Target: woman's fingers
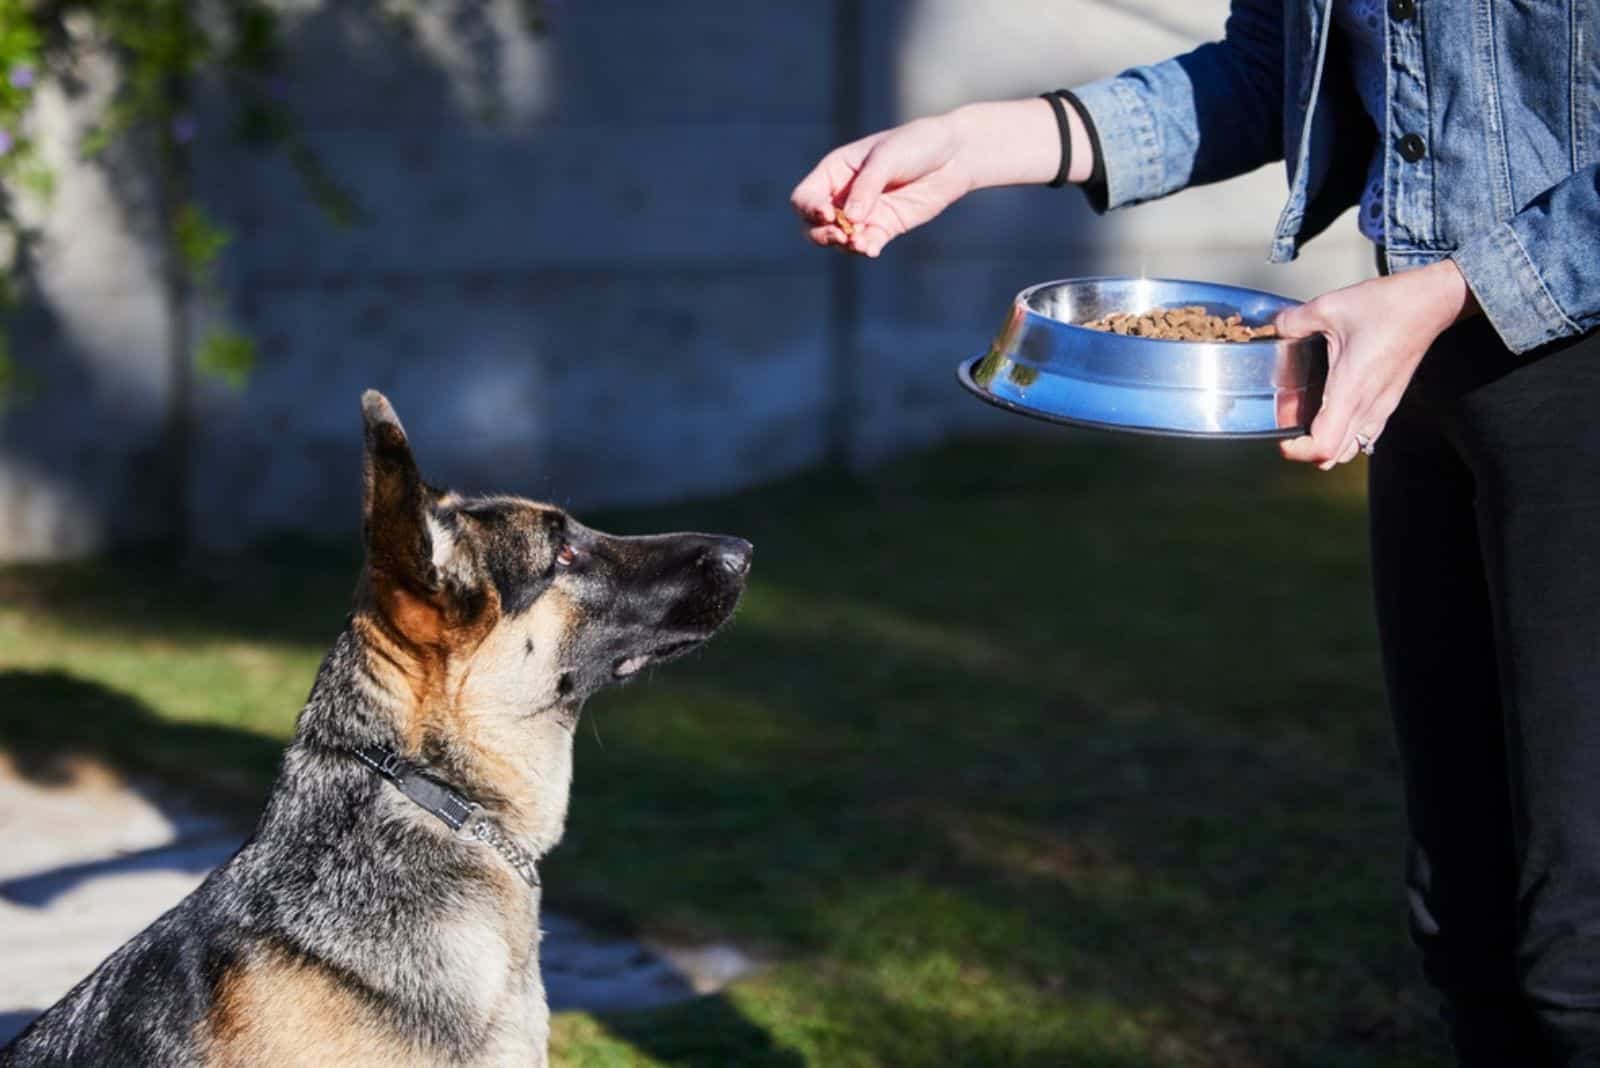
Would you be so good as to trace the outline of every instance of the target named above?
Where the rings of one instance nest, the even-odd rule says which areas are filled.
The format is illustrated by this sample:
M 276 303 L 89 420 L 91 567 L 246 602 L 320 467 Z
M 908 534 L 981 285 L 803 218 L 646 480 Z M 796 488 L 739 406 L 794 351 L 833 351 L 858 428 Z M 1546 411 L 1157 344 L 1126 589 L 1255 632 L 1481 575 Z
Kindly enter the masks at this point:
M 1276 316 L 1274 322 L 1280 336 L 1287 338 L 1298 338 L 1307 337 L 1320 332 L 1330 332 L 1331 328 L 1324 297 L 1286 308 Z
M 896 236 L 894 232 L 876 223 L 857 223 L 854 234 L 848 240 L 851 249 L 870 258 L 878 257 L 886 245 Z
M 1383 360 L 1374 360 L 1365 355 L 1352 353 L 1330 370 L 1322 407 L 1313 421 L 1310 434 L 1282 443 L 1281 452 L 1287 459 L 1315 463 L 1325 470 L 1354 459 L 1357 454 L 1375 446 L 1403 396 L 1409 377 L 1395 378 L 1383 375 Z
M 1328 470 L 1340 463 L 1353 439 L 1354 430 L 1353 425 L 1357 398 L 1351 396 L 1351 382 L 1342 381 L 1339 388 L 1330 396 L 1326 393 L 1323 407 L 1314 420 L 1311 428 L 1312 452 L 1311 460 L 1318 463 L 1322 470 Z
M 857 225 L 849 236 L 836 224 L 825 224 L 807 228 L 806 235 L 811 242 L 822 247 L 837 247 L 844 251 L 859 253 L 873 258 L 877 257 L 894 235 L 875 225 Z
M 805 231 L 808 240 L 820 247 L 835 247 L 845 251 L 858 253 L 875 259 L 895 235 L 892 230 L 874 223 L 855 223 L 849 235 L 835 221 L 806 226 Z
M 791 205 L 801 218 L 812 224 L 831 223 L 834 217 L 834 196 L 837 188 L 841 188 L 844 182 L 835 185 L 835 175 L 842 165 L 834 158 L 838 151 L 823 159 L 791 192 Z
M 829 223 L 835 219 L 835 207 L 840 197 L 850 185 L 860 165 L 876 141 L 876 136 L 836 148 L 823 157 L 813 169 L 797 185 L 791 193 L 791 205 L 802 218 L 813 224 Z
M 1399 401 L 1404 389 L 1388 388 L 1375 396 L 1358 395 L 1358 376 L 1370 380 L 1373 368 L 1359 368 L 1347 361 L 1330 372 L 1322 406 L 1312 423 L 1311 433 L 1282 443 L 1280 450 L 1286 459 L 1317 464 L 1324 471 L 1352 460 L 1367 446 L 1376 443 Z
M 810 226 L 807 230 L 807 238 L 818 246 L 825 247 L 836 245 L 842 245 L 846 243 L 846 236 L 840 228 L 832 224 Z
M 898 177 L 898 164 L 895 138 L 891 138 L 879 143 L 868 155 L 850 183 L 848 196 L 842 210 L 852 222 L 864 222 L 871 216 L 888 184 Z
M 1331 374 L 1328 388 L 1325 392 L 1323 406 L 1313 421 L 1309 434 L 1284 442 L 1280 449 L 1284 457 L 1293 461 L 1316 463 L 1326 471 L 1339 462 L 1353 438 L 1352 422 L 1353 406 L 1343 392 L 1335 390 Z
M 1345 450 L 1350 422 L 1355 406 L 1353 398 L 1347 396 L 1340 365 L 1338 340 L 1322 300 L 1315 300 L 1285 309 L 1273 320 L 1279 335 L 1285 338 L 1301 338 L 1320 333 L 1329 334 L 1329 371 L 1324 387 L 1322 405 L 1313 420 L 1308 434 L 1280 443 L 1280 453 L 1291 461 L 1315 463 L 1328 470 Z
M 1352 436 L 1360 451 L 1371 453 L 1382 435 L 1390 418 L 1397 409 L 1404 394 L 1403 384 L 1399 389 L 1391 387 L 1378 395 L 1351 420 Z
M 836 207 L 857 176 L 865 161 L 877 146 L 895 131 L 889 130 L 876 133 L 839 147 L 826 154 L 791 192 L 791 204 L 800 216 L 815 225 L 834 221 Z
M 1285 310 L 1274 320 L 1282 337 L 1299 338 L 1321 333 L 1327 337 L 1329 366 L 1320 407 L 1306 435 L 1281 443 L 1280 450 L 1285 459 L 1315 464 L 1325 471 L 1354 459 L 1362 451 L 1361 436 L 1374 441 L 1399 399 L 1371 391 L 1384 385 L 1372 377 L 1381 368 L 1340 328 L 1339 305 L 1327 296 Z

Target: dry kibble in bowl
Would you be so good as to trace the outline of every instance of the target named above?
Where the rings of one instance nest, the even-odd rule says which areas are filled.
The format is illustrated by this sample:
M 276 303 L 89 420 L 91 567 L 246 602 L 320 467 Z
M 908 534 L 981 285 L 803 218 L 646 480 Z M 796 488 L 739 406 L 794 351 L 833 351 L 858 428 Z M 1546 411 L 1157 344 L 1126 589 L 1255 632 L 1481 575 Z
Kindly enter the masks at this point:
M 1241 342 L 1277 337 L 1276 327 L 1271 323 L 1258 326 L 1245 325 L 1238 313 L 1224 317 L 1209 313 L 1203 306 L 1182 306 L 1156 309 L 1142 313 L 1113 312 L 1104 317 L 1078 324 L 1088 328 L 1125 335 L 1165 340 Z

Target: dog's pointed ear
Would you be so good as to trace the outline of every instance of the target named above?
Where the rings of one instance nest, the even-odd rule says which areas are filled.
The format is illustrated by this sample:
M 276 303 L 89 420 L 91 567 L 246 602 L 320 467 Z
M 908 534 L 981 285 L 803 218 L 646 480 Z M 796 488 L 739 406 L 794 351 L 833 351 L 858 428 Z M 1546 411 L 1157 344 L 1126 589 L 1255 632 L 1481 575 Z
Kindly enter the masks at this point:
M 404 430 L 387 398 L 375 390 L 367 390 L 361 398 L 365 430 L 363 506 L 363 535 L 370 570 L 377 575 L 414 593 L 429 594 L 439 591 L 439 576 L 433 560 L 433 549 L 428 518 L 433 493 L 421 478 Z

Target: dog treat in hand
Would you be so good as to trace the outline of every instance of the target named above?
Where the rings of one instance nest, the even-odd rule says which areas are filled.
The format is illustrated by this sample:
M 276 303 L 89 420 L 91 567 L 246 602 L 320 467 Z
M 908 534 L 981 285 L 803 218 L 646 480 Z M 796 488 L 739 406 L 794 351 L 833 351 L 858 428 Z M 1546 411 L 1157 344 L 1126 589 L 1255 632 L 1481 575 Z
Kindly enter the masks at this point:
M 843 232 L 847 240 L 852 239 L 857 226 L 848 218 L 842 210 L 835 209 L 835 222 Z
M 1167 340 L 1240 342 L 1277 337 L 1277 331 L 1273 324 L 1250 326 L 1243 323 L 1240 315 L 1234 314 L 1224 317 L 1208 313 L 1201 305 L 1157 309 L 1139 314 L 1117 312 L 1079 324 L 1090 329 L 1132 336 Z

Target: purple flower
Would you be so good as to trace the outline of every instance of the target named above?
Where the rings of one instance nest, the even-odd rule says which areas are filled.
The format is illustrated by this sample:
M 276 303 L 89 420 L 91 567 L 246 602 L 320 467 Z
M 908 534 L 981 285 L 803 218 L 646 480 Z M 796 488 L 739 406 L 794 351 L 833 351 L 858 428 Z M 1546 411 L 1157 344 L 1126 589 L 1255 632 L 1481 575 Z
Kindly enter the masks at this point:
M 13 137 L 9 130 L 0 129 L 0 156 L 7 154 L 13 146 Z
M 198 133 L 199 128 L 197 123 L 191 116 L 182 115 L 173 119 L 171 126 L 171 135 L 178 144 L 187 144 L 194 140 Z
M 32 88 L 35 82 L 35 70 L 31 65 L 18 63 L 12 67 L 9 74 L 9 84 L 14 88 L 23 90 Z

